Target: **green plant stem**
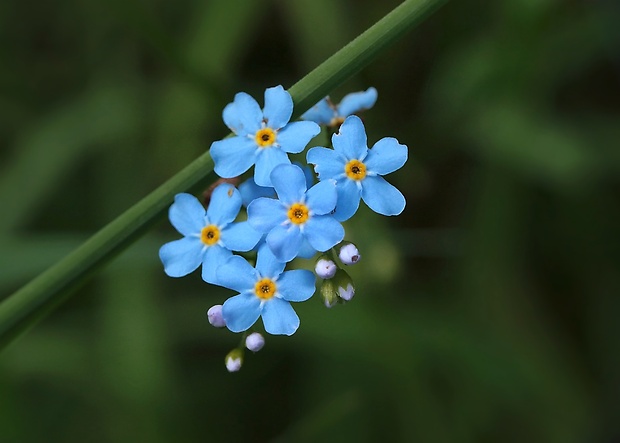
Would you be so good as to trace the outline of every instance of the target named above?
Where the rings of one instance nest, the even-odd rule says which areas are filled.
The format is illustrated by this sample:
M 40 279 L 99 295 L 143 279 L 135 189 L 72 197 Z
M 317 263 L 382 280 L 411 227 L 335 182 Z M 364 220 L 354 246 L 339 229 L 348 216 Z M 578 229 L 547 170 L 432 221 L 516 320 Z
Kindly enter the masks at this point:
M 210 154 L 206 152 L 150 194 L 134 205 L 117 218 L 95 234 L 62 260 L 41 274 L 5 300 L 0 305 L 0 350 L 13 339 L 44 317 L 71 294 L 83 282 L 95 272 L 134 242 L 165 214 L 176 193 L 192 189 L 198 189 L 215 180 L 216 176 L 212 173 L 213 163 Z
M 365 67 L 386 49 L 401 38 L 406 32 L 414 28 L 448 0 L 406 0 L 359 36 L 337 52 L 299 81 L 289 89 L 295 103 L 295 109 L 293 117 L 298 117 L 337 87 Z
M 63 302 L 85 280 L 136 240 L 164 215 L 175 194 L 205 186 L 216 180 L 210 155 L 206 152 L 177 174 L 98 232 L 73 252 L 0 303 L 0 350 Z M 295 104 L 295 118 L 312 106 L 339 85 L 370 63 L 373 59 L 447 0 L 407 0 L 291 87 L 289 91 Z

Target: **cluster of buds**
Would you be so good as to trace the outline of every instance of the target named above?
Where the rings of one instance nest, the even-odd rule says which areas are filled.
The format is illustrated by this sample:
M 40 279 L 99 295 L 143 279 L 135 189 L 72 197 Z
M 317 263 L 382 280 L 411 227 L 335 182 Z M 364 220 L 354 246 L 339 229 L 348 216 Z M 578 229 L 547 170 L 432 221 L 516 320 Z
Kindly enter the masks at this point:
M 263 335 L 258 332 L 253 332 L 247 335 L 245 333 L 242 339 L 244 346 L 240 346 L 230 351 L 225 358 L 225 366 L 229 372 L 236 372 L 240 370 L 243 364 L 245 348 L 255 353 L 261 350 L 266 342 Z
M 264 347 L 265 339 L 259 332 L 252 332 L 244 335 L 243 334 L 242 345 L 230 351 L 225 358 L 225 366 L 229 372 L 236 372 L 242 368 L 244 357 L 244 347 L 255 353 L 259 351 Z M 217 304 L 211 307 L 207 312 L 208 321 L 213 326 L 217 328 L 222 328 L 226 326 L 226 324 L 222 314 L 222 305 Z
M 352 279 L 346 271 L 342 267 L 338 265 L 332 253 L 330 252 L 322 255 L 317 261 L 315 267 L 315 273 L 323 280 L 320 287 L 319 291 L 323 302 L 326 307 L 330 308 L 339 303 L 344 303 L 350 301 L 355 294 L 355 288 Z M 345 243 L 339 250 L 338 257 L 340 262 L 344 265 L 349 266 L 355 264 L 362 258 L 356 246 L 351 243 Z

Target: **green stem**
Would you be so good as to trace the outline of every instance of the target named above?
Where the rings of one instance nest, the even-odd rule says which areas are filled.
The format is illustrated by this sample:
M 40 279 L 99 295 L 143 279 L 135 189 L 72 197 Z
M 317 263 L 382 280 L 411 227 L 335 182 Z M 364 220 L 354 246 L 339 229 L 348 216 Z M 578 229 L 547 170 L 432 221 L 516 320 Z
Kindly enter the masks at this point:
M 295 103 L 295 109 L 293 117 L 298 117 L 337 87 L 365 67 L 387 48 L 420 23 L 447 0 L 407 0 L 394 9 L 371 27 L 329 58 L 299 81 L 289 89 Z
M 242 353 L 245 349 L 245 342 L 247 337 L 252 331 L 251 329 L 247 331 L 245 331 L 242 333 L 238 348 L 242 350 Z
M 175 194 L 203 187 L 216 179 L 210 154 L 206 152 L 188 166 L 98 232 L 73 252 L 0 303 L 0 350 L 46 315 L 62 302 L 85 280 L 127 247 L 149 229 L 151 225 L 163 217 Z M 378 55 L 447 0 L 407 0 L 366 31 L 327 60 L 289 89 L 295 104 L 295 118 L 315 104 L 332 90 L 366 66 Z

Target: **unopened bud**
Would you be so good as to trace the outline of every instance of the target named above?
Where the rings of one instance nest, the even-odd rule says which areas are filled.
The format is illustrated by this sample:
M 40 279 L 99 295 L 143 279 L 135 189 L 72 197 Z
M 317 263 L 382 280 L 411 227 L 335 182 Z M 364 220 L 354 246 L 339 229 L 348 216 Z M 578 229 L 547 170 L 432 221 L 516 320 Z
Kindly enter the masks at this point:
M 221 328 L 226 326 L 225 322 L 222 315 L 222 305 L 213 305 L 207 312 L 208 320 L 211 325 L 218 328 Z
M 227 355 L 225 359 L 225 364 L 228 372 L 236 372 L 240 370 L 242 366 L 243 360 L 243 350 L 238 348 L 237 348 L 230 351 Z
M 355 290 L 352 284 L 348 284 L 346 288 L 340 287 L 338 289 L 338 293 L 341 298 L 346 301 L 350 301 L 353 297 L 355 294 Z
M 253 332 L 246 337 L 245 344 L 248 349 L 253 352 L 257 352 L 261 350 L 265 343 L 265 339 L 261 334 L 257 332 Z
M 358 262 L 362 258 L 356 246 L 351 243 L 349 243 L 343 246 L 342 246 L 339 252 L 339 257 L 342 262 L 346 265 L 352 265 Z
M 317 262 L 315 268 L 315 272 L 317 276 L 323 279 L 329 279 L 333 277 L 338 269 L 336 265 L 333 261 L 328 258 L 321 257 Z
M 333 307 L 338 301 L 338 295 L 337 288 L 332 279 L 324 280 L 323 281 L 320 288 L 320 292 L 321 298 L 325 306 L 329 308 Z
M 347 301 L 351 300 L 355 294 L 355 288 L 352 280 L 350 276 L 343 270 L 339 269 L 335 276 L 332 280 L 337 289 L 336 290 L 338 295 L 342 300 Z

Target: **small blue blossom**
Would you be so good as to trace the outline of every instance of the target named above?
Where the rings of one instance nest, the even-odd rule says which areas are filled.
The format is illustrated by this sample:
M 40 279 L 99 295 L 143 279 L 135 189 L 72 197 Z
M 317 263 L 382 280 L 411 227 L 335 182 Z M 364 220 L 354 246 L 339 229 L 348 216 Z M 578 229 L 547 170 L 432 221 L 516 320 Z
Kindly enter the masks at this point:
M 324 180 L 307 190 L 306 181 L 303 171 L 295 165 L 279 165 L 273 171 L 270 177 L 279 199 L 257 198 L 248 207 L 248 221 L 254 229 L 262 233 L 267 233 L 266 242 L 277 259 L 287 263 L 298 256 L 308 257 L 307 252 L 309 248 L 313 256 L 315 251 L 325 252 L 344 239 L 344 229 L 331 213 L 336 206 L 337 199 L 336 182 L 332 180 Z
M 261 197 L 277 198 L 276 190 L 272 187 L 263 187 L 256 185 L 253 178 L 249 178 L 239 186 L 239 191 L 242 197 L 243 206 L 247 207 L 254 200 Z M 307 188 L 312 187 L 315 182 L 315 174 L 309 166 L 294 162 L 294 164 L 300 167 L 305 174 Z M 298 255 L 298 257 L 309 258 L 314 257 L 316 250 L 305 240 Z M 265 241 L 266 233 L 264 233 L 256 248 L 257 248 Z
M 301 302 L 310 298 L 315 293 L 315 278 L 313 272 L 306 270 L 292 270 L 284 272 L 285 264 L 275 258 L 267 246 L 263 245 L 258 252 L 255 269 L 244 258 L 235 255 L 228 259 L 217 271 L 218 284 L 240 293 L 230 298 L 223 305 L 222 312 L 227 328 L 233 332 L 241 332 L 249 329 L 261 316 L 263 321 L 266 332 L 276 335 L 291 335 L 298 329 L 300 320 L 289 302 Z
M 311 139 L 320 132 L 320 127 L 315 122 L 305 121 L 289 123 L 293 110 L 293 102 L 289 93 L 280 85 L 265 90 L 265 107 L 261 110 L 257 102 L 249 95 L 245 93 L 236 94 L 234 101 L 226 106 L 223 112 L 223 119 L 227 126 L 234 132 L 235 136 L 214 142 L 210 151 L 215 164 L 215 172 L 220 176 L 226 178 L 236 177 L 255 165 L 254 180 L 257 185 L 266 187 L 271 186 L 270 174 L 274 167 L 280 164 L 291 164 L 286 153 L 300 153 Z
M 369 150 L 367 146 L 367 138 L 363 122 L 356 116 L 349 116 L 340 127 L 339 132 L 333 135 L 332 142 L 334 149 L 316 147 L 309 150 L 307 154 L 308 163 L 315 164 L 315 168 L 320 180 L 336 180 L 338 196 L 334 217 L 339 221 L 344 221 L 352 217 L 359 207 L 360 198 L 374 211 L 383 215 L 399 215 L 405 207 L 405 199 L 401 192 L 381 177 L 398 169 L 404 165 L 408 157 L 407 146 L 399 144 L 395 138 L 387 137 L 380 140 Z
M 231 184 L 223 183 L 213 191 L 209 206 L 206 211 L 197 198 L 189 194 L 182 193 L 175 196 L 175 200 L 169 211 L 169 219 L 172 224 L 184 237 L 178 240 L 167 243 L 160 248 L 159 255 L 164 267 L 166 274 L 172 277 L 182 277 L 192 272 L 202 264 L 202 278 L 209 283 L 216 283 L 216 268 L 230 257 L 233 251 L 249 251 L 255 246 L 261 237 L 247 222 L 233 223 L 238 214 L 241 207 L 241 194 Z
M 336 127 L 340 125 L 348 116 L 370 108 L 374 105 L 377 99 L 377 91 L 373 86 L 364 91 L 347 94 L 338 105 L 334 105 L 331 101 L 329 97 L 326 97 L 315 105 L 300 117 L 304 120 L 313 121 L 320 124 Z

